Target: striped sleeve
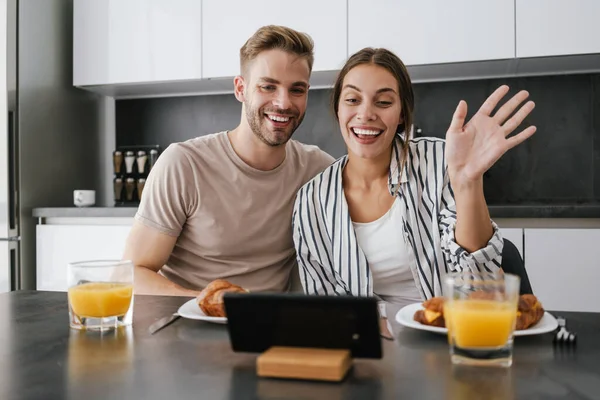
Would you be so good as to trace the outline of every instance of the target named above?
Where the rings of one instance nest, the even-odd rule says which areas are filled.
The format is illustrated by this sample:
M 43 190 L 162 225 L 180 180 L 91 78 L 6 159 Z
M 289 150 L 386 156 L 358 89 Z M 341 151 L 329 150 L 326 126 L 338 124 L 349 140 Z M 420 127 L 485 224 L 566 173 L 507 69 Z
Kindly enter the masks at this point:
M 468 270 L 475 272 L 489 272 L 496 271 L 501 268 L 501 261 L 503 246 L 503 240 L 499 228 L 492 219 L 493 235 L 486 246 L 474 252 L 470 253 L 459 245 L 455 239 L 456 215 L 456 205 L 447 172 L 444 175 L 444 180 L 441 199 L 441 207 L 439 217 L 439 225 L 441 236 L 441 240 L 442 250 L 447 264 L 453 272 L 457 272 Z
M 328 261 L 329 257 L 327 242 L 324 224 L 318 215 L 319 204 L 314 200 L 318 197 L 315 193 L 316 181 L 310 181 L 298 193 L 295 201 L 292 219 L 293 236 L 300 277 L 305 293 L 309 294 L 328 295 L 344 294 L 346 291 L 340 286 L 335 277 L 332 263 Z

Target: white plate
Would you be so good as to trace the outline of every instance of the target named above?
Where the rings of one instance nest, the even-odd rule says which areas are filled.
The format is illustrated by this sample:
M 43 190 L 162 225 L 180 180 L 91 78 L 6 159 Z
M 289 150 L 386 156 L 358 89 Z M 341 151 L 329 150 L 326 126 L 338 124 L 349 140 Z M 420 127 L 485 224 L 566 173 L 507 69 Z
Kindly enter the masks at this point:
M 448 333 L 446 328 L 430 326 L 422 324 L 414 320 L 413 318 L 416 311 L 423 309 L 422 303 L 416 303 L 403 307 L 396 315 L 396 321 L 400 324 L 411 328 L 444 334 Z M 544 333 L 551 332 L 558 328 L 558 322 L 550 313 L 546 312 L 545 313 L 541 320 L 535 325 L 525 330 L 517 330 L 514 332 L 514 336 L 522 336 L 542 334 Z
M 196 298 L 190 300 L 181 306 L 178 311 L 178 314 L 182 317 L 190 319 L 201 320 L 214 323 L 223 324 L 227 323 L 227 317 L 214 317 L 205 315 L 196 302 Z

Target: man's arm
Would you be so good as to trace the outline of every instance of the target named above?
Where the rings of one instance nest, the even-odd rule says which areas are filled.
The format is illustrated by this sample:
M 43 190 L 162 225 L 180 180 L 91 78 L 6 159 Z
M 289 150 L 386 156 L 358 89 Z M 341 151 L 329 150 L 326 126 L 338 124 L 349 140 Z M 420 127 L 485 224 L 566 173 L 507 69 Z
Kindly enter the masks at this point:
M 177 296 L 185 296 L 194 297 L 198 295 L 199 291 L 188 290 L 170 281 L 157 273 L 167 261 L 175 245 L 177 238 L 160 232 L 137 221 L 135 221 L 133 226 L 127 239 L 126 246 L 123 258 L 132 261 L 134 265 L 134 293 L 139 294 L 164 295 Z

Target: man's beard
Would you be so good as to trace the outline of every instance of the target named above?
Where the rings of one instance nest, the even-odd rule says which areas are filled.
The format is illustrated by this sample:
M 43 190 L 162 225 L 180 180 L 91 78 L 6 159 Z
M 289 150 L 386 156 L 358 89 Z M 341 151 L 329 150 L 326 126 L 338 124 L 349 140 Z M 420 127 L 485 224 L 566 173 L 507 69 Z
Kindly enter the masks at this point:
M 245 105 L 246 111 L 246 117 L 249 125 L 254 134 L 264 143 L 272 147 L 277 147 L 287 143 L 295 131 L 300 125 L 304 117 L 304 114 L 298 118 L 298 116 L 287 111 L 278 109 L 272 110 L 267 110 L 282 115 L 291 117 L 290 125 L 284 128 L 269 129 L 268 122 L 264 120 L 267 118 L 263 110 L 253 108 L 250 104 L 246 103 Z

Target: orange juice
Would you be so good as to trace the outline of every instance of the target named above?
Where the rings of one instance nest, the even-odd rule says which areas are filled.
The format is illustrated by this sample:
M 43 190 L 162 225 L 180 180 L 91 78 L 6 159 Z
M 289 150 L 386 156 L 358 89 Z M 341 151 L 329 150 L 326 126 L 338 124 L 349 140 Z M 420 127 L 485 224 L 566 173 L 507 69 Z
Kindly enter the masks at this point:
M 120 316 L 125 315 L 129 309 L 133 293 L 133 285 L 131 284 L 96 282 L 98 283 L 91 282 L 71 287 L 68 292 L 69 301 L 74 313 L 80 317 L 97 318 Z
M 445 310 L 450 311 L 445 316 L 452 337 L 456 345 L 461 348 L 498 347 L 505 346 L 514 328 L 516 320 L 517 307 L 516 303 L 485 300 L 455 300 L 445 305 Z

